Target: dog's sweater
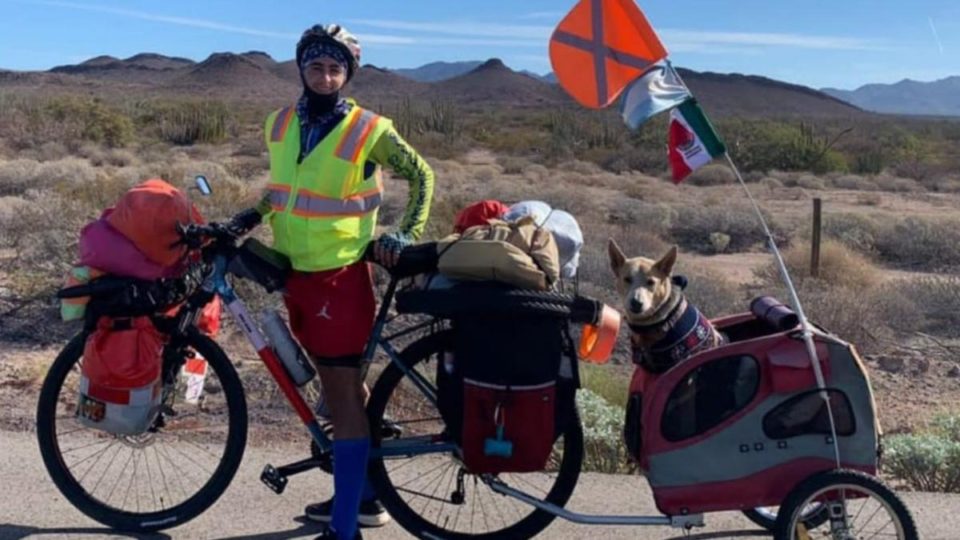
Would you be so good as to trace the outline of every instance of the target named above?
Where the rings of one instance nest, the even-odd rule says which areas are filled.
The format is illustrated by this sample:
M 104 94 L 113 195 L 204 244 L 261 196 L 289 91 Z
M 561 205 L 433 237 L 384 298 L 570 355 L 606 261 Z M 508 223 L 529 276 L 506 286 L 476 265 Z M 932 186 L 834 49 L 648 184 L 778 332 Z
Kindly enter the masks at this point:
M 682 293 L 675 286 L 668 301 L 652 318 L 655 322 L 645 325 L 629 325 L 634 334 L 663 335 L 650 347 L 640 347 L 633 341 L 633 361 L 654 373 L 659 373 L 699 352 L 715 347 L 723 343 L 723 339 L 710 322 L 697 308 L 688 302 Z

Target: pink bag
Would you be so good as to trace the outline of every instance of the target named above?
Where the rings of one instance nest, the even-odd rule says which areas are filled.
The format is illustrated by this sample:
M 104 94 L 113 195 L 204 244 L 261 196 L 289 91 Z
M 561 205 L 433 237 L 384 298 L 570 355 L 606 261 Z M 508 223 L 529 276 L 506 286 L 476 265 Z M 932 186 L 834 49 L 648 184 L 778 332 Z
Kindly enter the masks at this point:
M 148 280 L 176 276 L 180 270 L 180 266 L 165 267 L 147 258 L 133 243 L 109 224 L 106 219 L 114 210 L 106 209 L 101 218 L 86 225 L 81 232 L 79 242 L 80 264 L 101 270 L 106 273 Z

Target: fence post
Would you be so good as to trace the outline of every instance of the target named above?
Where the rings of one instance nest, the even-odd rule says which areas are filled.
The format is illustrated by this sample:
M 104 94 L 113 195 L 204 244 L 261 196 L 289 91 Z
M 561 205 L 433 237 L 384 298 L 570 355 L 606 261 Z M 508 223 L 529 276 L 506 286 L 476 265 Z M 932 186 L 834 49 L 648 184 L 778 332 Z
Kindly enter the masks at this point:
M 813 219 L 811 241 L 811 252 L 810 275 L 815 278 L 819 276 L 820 255 L 821 233 L 821 218 L 822 200 L 819 198 L 813 198 Z

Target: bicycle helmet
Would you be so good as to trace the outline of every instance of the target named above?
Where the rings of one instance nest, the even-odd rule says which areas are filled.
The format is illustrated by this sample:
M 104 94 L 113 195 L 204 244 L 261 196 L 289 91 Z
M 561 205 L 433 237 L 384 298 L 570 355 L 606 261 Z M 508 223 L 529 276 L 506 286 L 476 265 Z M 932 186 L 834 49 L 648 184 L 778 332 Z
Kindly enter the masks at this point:
M 361 48 L 358 39 L 343 27 L 337 24 L 321 25 L 317 24 L 307 29 L 302 35 L 296 47 L 296 57 L 297 65 L 300 65 L 305 50 L 313 43 L 320 41 L 326 41 L 340 47 L 345 53 L 350 62 L 348 69 L 348 80 L 351 79 L 360 66 Z

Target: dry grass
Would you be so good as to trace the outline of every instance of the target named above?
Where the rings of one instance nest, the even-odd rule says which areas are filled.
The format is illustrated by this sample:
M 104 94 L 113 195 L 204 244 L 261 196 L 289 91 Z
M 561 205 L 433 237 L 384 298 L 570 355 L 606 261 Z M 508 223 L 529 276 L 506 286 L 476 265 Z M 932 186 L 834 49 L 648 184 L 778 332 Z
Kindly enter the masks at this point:
M 812 277 L 810 247 L 806 242 L 796 244 L 781 253 L 796 285 L 802 286 L 804 281 L 818 279 L 832 286 L 859 292 L 874 288 L 881 280 L 880 270 L 867 258 L 834 240 L 826 240 L 821 243 L 819 271 L 817 279 Z M 779 271 L 775 263 L 758 271 L 758 277 L 768 284 L 780 281 Z

